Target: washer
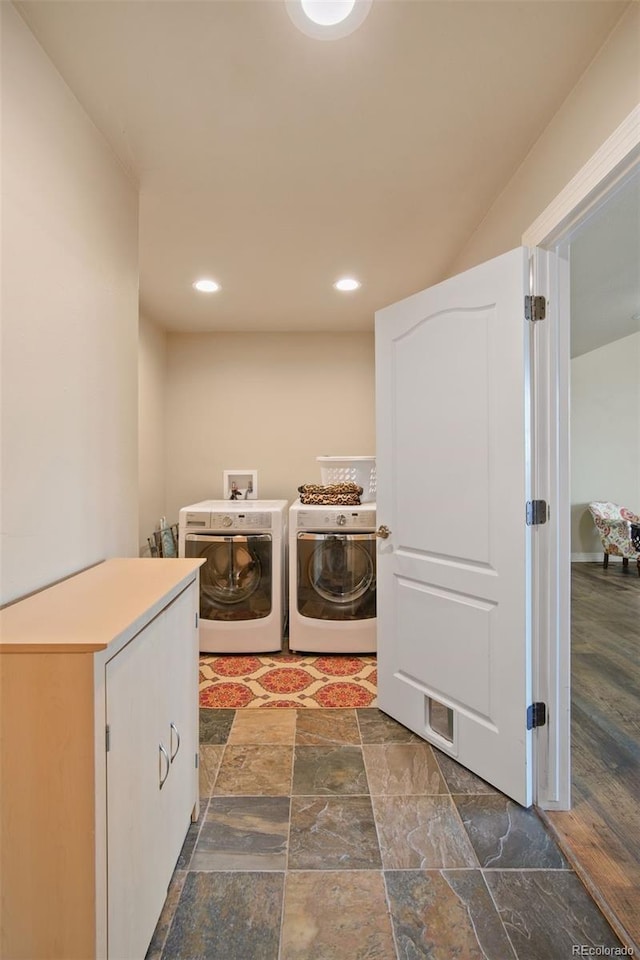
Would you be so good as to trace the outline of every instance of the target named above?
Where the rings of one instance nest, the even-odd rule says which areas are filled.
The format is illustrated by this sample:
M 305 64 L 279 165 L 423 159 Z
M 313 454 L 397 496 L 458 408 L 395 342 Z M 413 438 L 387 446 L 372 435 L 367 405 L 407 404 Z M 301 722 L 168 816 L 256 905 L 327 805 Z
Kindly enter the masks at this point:
M 282 650 L 286 613 L 286 590 L 287 500 L 206 500 L 183 508 L 179 512 L 179 556 L 206 559 L 200 570 L 200 598 L 199 643 L 201 652 L 252 653 Z
M 292 651 L 370 653 L 376 650 L 376 503 L 364 503 L 354 507 L 304 505 L 298 500 L 291 506 L 289 514 L 289 646 Z

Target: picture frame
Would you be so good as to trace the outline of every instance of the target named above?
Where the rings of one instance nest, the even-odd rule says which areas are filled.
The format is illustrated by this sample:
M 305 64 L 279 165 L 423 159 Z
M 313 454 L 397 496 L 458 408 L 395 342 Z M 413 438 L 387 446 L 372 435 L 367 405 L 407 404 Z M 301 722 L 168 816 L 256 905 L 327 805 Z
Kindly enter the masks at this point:
M 225 500 L 253 500 L 257 499 L 258 476 L 257 470 L 249 469 L 229 469 L 223 471 L 223 495 Z

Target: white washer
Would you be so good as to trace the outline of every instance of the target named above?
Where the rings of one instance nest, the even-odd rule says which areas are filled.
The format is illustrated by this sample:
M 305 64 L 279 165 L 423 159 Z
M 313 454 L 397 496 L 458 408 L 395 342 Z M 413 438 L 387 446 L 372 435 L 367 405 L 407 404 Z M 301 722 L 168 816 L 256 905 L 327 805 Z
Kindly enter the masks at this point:
M 292 651 L 370 653 L 376 650 L 376 503 L 365 503 L 351 507 L 304 505 L 298 500 L 290 507 L 289 515 L 289 646 Z
M 207 500 L 184 507 L 179 514 L 179 556 L 206 559 L 200 570 L 200 598 L 199 643 L 201 652 L 231 652 L 254 653 L 276 651 L 282 649 L 286 612 L 286 588 L 287 500 Z

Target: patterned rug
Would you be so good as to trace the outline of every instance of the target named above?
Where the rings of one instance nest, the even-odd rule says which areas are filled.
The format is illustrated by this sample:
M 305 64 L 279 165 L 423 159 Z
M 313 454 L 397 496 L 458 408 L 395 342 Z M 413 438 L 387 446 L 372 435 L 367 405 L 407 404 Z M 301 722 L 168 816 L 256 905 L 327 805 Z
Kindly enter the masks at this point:
M 364 656 L 330 655 L 299 655 L 284 653 L 269 656 L 200 654 L 200 706 L 204 708 L 228 708 L 235 709 L 247 707 L 292 708 L 351 708 L 376 706 L 377 674 L 375 655 Z

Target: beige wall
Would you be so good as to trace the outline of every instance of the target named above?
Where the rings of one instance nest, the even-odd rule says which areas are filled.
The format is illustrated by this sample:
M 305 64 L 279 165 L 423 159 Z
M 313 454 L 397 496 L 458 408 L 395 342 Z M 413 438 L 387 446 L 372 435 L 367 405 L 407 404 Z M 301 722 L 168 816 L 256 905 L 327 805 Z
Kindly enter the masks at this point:
M 321 480 L 316 455 L 367 455 L 375 453 L 374 366 L 373 334 L 169 334 L 168 342 L 166 459 L 167 519 L 174 523 L 180 507 L 201 499 L 222 497 L 222 470 L 240 468 L 258 469 L 258 497 L 294 500 L 299 484 Z
M 590 500 L 610 500 L 640 513 L 640 332 L 578 357 L 571 361 L 571 450 L 572 558 L 578 560 L 602 556 L 601 544 L 587 508 Z
M 2 20 L 2 466 L 1 489 L 0 600 L 9 601 L 108 556 L 135 554 L 137 542 L 137 191 L 11 4 L 0 4 Z
M 633 2 L 608 40 L 518 170 L 494 203 L 481 223 L 450 266 L 446 275 L 452 275 L 520 245 L 523 234 L 613 132 L 640 102 L 640 3 Z M 532 69 L 532 83 L 535 83 L 535 64 Z
M 139 419 L 138 440 L 139 500 L 139 535 L 140 555 L 149 556 L 147 539 L 159 525 L 159 520 L 165 513 L 165 415 L 167 356 L 167 333 L 141 315 L 139 326 L 138 351 L 138 415 Z

